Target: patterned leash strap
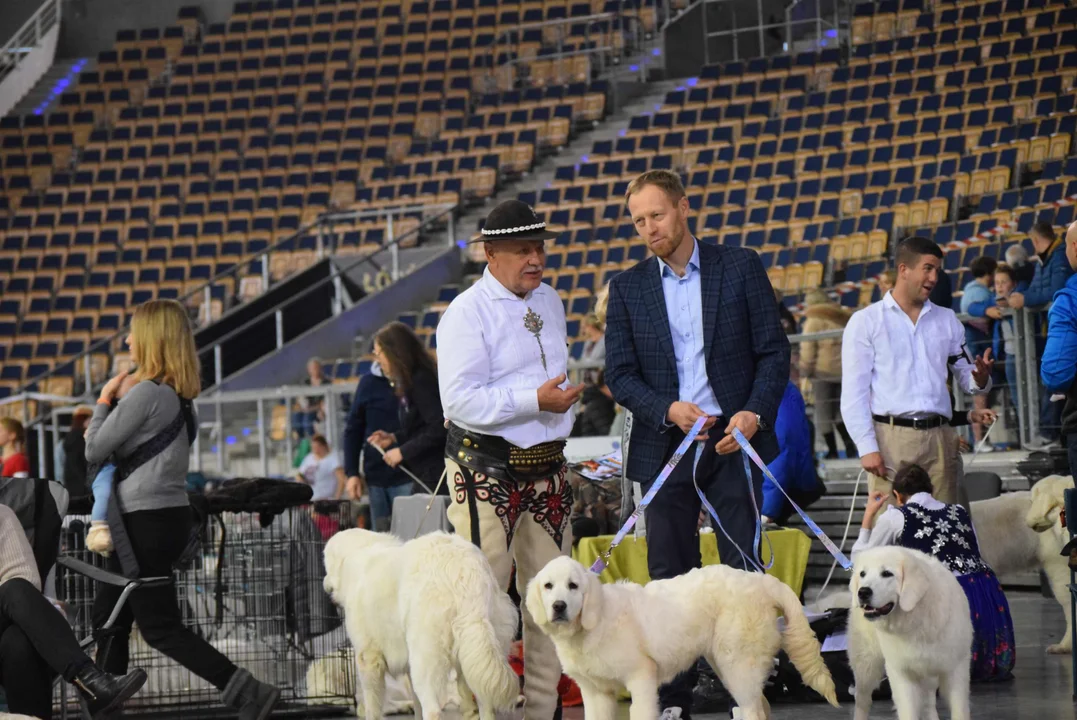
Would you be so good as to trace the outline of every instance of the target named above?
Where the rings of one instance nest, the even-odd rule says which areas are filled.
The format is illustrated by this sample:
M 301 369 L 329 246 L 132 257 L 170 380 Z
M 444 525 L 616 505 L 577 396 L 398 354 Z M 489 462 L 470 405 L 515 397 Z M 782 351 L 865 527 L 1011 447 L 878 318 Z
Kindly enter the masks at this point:
M 732 538 L 724 528 L 718 514 L 705 496 L 698 484 L 695 471 L 693 471 L 693 483 L 698 496 L 704 509 L 709 513 L 717 528 L 736 549 L 740 554 L 745 567 L 749 567 L 760 573 L 764 573 L 773 567 L 775 560 L 774 551 L 770 538 L 762 532 L 761 514 L 754 492 L 754 481 L 747 456 L 742 453 L 744 460 L 744 468 L 749 490 L 749 495 L 754 509 L 755 525 L 752 550 L 750 556 Z M 761 542 L 764 537 L 770 550 L 770 559 L 768 563 L 763 563 L 760 554 Z M 695 461 L 697 465 L 703 450 L 703 443 L 699 443 L 696 452 Z
M 615 536 L 608 549 L 597 558 L 589 570 L 600 575 L 608 565 L 609 558 L 614 550 L 634 527 L 639 517 L 650 503 L 667 480 L 676 466 L 687 453 L 694 439 L 701 431 L 704 424 L 708 420 L 708 416 L 702 416 L 697 420 L 663 468 L 638 506 Z
M 811 531 L 817 537 L 827 550 L 844 569 L 849 571 L 852 567 L 852 563 L 814 521 L 810 517 L 789 495 L 775 478 L 757 453 L 740 431 L 735 428 L 732 434 L 740 446 L 745 458 L 745 469 L 750 475 L 749 459 L 760 469 L 764 476 L 772 482 L 778 488 Z

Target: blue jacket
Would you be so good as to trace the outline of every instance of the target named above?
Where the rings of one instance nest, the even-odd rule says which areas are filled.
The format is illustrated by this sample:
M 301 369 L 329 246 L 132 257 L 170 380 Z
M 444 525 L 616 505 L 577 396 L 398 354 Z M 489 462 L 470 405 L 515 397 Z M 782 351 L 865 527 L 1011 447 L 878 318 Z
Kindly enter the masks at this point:
M 1070 265 L 1065 253 L 1065 243 L 1061 240 L 1057 240 L 1053 249 L 1049 249 L 1049 254 L 1045 263 L 1037 267 L 1032 280 L 1024 293 L 1025 307 L 1038 307 L 1043 306 L 1050 302 L 1057 292 L 1063 289 L 1074 272 Z
M 1048 331 L 1046 344 L 1041 363 L 1041 378 L 1044 385 L 1053 392 L 1064 392 L 1069 390 L 1077 373 L 1077 275 L 1070 275 L 1063 288 L 1054 294 L 1054 302 L 1048 314 Z
M 358 476 L 359 458 L 367 438 L 376 430 L 394 433 L 400 429 L 399 402 L 388 379 L 382 376 L 378 367 L 360 378 L 347 420 L 344 432 L 344 469 L 347 477 Z M 411 481 L 401 470 L 389 468 L 384 462 L 380 453 L 371 448 L 364 458 L 364 478 L 369 485 L 377 487 L 390 487 Z
M 774 293 L 759 256 L 751 249 L 699 243 L 705 364 L 708 380 L 726 419 L 743 410 L 757 413 L 772 425 L 790 374 L 790 345 L 782 329 Z M 669 406 L 679 398 L 679 379 L 657 258 L 650 257 L 616 276 L 611 282 L 607 315 L 605 379 L 616 401 L 634 414 L 625 476 L 647 485 L 653 480 L 668 457 L 671 426 L 665 421 Z M 765 463 L 778 455 L 774 432 L 760 431 L 751 441 Z
M 775 430 L 780 451 L 774 461 L 768 464 L 768 468 L 787 493 L 795 490 L 810 491 L 816 488 L 818 482 L 812 450 L 813 441 L 803 398 L 795 384 L 788 382 L 777 415 Z M 781 516 L 785 497 L 769 479 L 765 479 L 763 486 L 763 504 L 761 510 L 762 515 L 772 518 Z

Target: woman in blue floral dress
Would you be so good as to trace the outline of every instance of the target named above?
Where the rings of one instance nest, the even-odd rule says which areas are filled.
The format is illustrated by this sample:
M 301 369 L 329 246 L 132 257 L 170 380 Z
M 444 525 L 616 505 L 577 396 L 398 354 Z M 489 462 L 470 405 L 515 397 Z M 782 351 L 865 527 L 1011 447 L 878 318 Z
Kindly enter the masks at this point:
M 890 507 L 875 520 L 877 514 L 887 504 L 888 496 L 878 492 L 869 498 L 859 538 L 853 548 L 853 553 L 877 546 L 896 545 L 921 551 L 938 559 L 951 570 L 964 590 L 968 600 L 974 632 L 971 671 L 972 682 L 987 682 L 1011 679 L 1015 661 L 1014 630 L 1008 604 L 1000 583 L 992 570 L 980 556 L 977 539 L 968 513 L 961 505 L 941 503 L 931 496 L 931 477 L 918 465 L 908 465 L 898 471 L 894 478 L 892 492 L 895 506 Z

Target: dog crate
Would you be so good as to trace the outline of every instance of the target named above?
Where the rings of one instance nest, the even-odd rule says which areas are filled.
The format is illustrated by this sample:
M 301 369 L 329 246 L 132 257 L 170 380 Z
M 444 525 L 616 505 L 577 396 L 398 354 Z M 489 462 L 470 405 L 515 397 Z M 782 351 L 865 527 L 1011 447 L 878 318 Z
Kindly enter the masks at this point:
M 355 707 L 355 664 L 339 612 L 323 589 L 323 547 L 333 533 L 351 526 L 348 502 L 289 508 L 278 514 L 243 512 L 211 513 L 202 535 L 201 551 L 189 566 L 175 571 L 177 598 L 185 624 L 258 679 L 281 688 L 281 698 L 274 715 L 341 715 Z M 145 687 L 126 705 L 126 716 L 182 715 L 186 717 L 209 717 L 225 712 L 215 687 L 146 645 L 135 624 L 130 639 L 130 668 L 143 667 L 149 676 Z M 94 581 L 57 566 L 56 590 L 79 639 L 92 635 L 92 606 L 95 592 Z M 68 518 L 63 532 L 61 553 L 101 567 L 104 559 L 85 549 L 84 540 L 88 518 Z M 78 715 L 73 694 L 61 684 L 56 697 L 59 716 Z

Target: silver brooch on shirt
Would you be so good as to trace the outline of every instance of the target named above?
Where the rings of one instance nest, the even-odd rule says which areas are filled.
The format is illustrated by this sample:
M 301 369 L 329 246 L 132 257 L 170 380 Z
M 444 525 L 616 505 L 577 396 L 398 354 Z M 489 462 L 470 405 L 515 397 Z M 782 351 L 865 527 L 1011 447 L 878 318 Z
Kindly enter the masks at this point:
M 529 307 L 524 317 L 524 325 L 525 329 L 534 335 L 539 346 L 541 359 L 545 371 L 548 374 L 547 362 L 540 335 L 543 327 L 543 319 Z

